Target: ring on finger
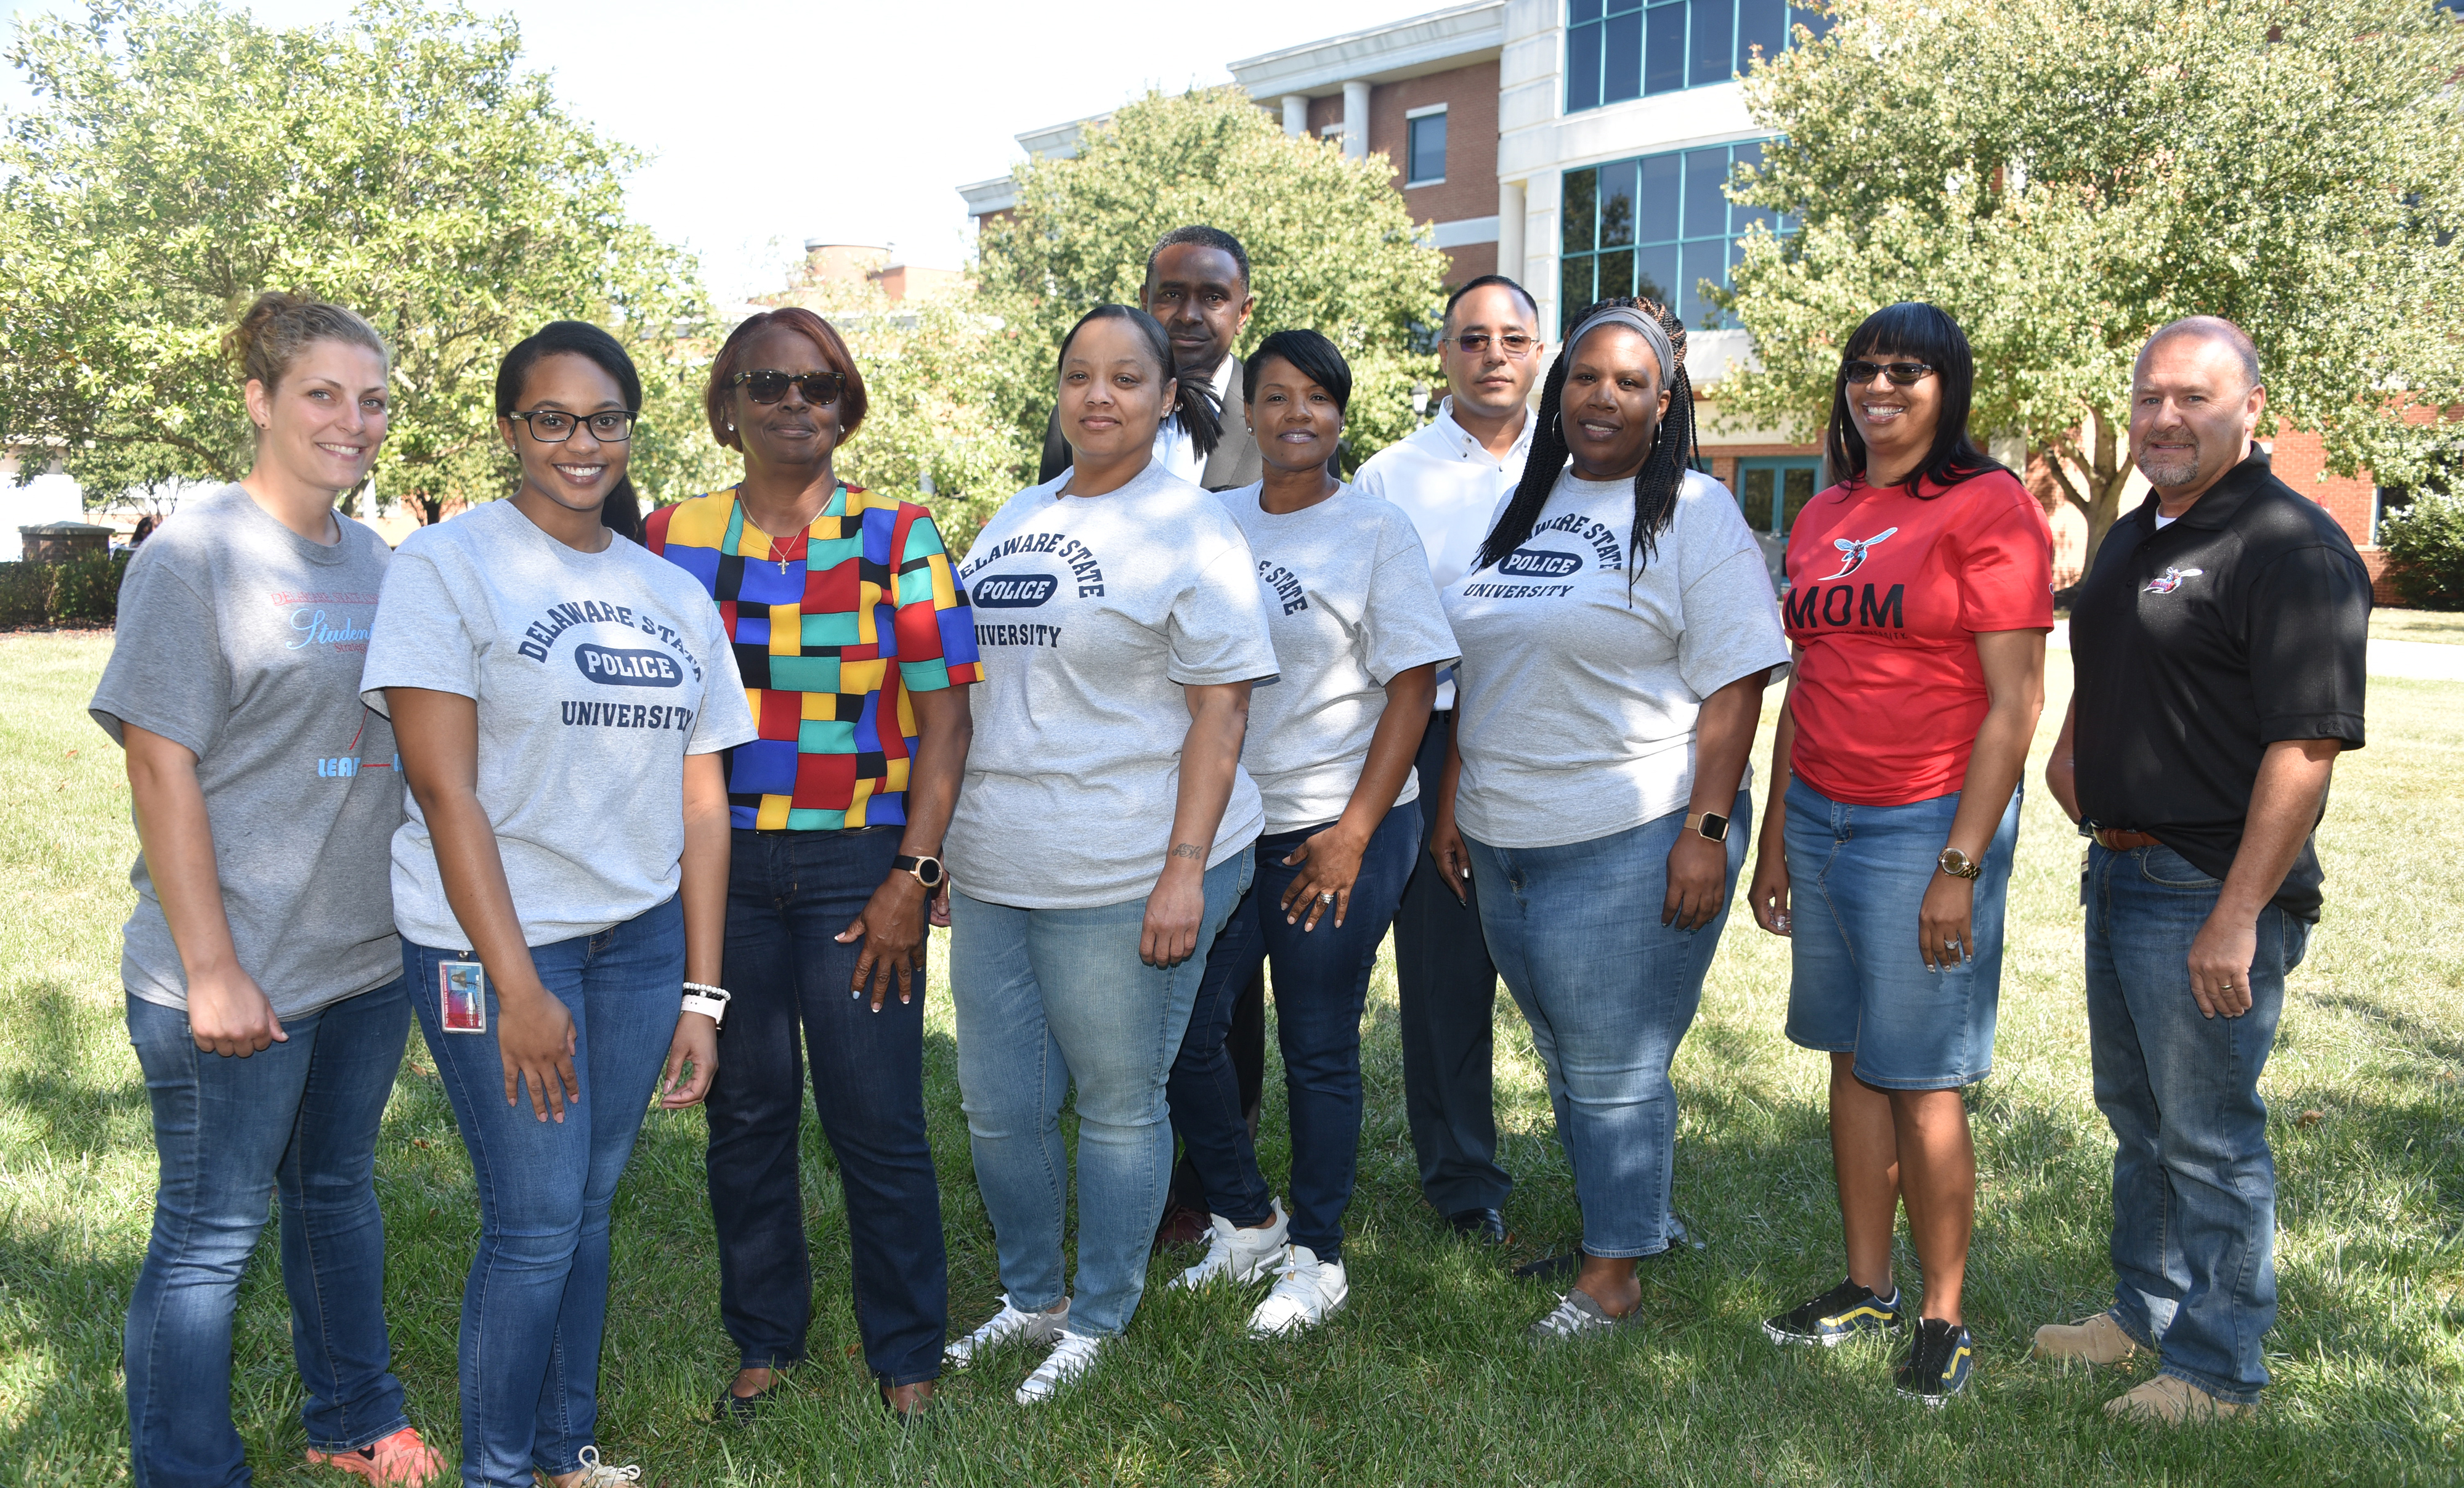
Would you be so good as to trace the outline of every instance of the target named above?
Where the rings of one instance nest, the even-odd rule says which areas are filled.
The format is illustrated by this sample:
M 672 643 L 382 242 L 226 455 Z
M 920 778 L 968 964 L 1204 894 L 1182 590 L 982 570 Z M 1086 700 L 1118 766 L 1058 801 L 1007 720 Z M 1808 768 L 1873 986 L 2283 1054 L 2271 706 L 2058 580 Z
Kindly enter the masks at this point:
M 1336 895 L 1331 891 L 1319 893 L 1317 899 L 1319 903 L 1331 905 L 1335 902 Z

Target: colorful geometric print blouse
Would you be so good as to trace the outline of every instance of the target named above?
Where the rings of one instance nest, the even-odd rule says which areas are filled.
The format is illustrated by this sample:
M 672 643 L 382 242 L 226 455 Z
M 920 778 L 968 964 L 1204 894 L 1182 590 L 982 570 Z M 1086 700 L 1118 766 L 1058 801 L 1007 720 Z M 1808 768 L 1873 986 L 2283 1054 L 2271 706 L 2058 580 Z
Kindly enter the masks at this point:
M 729 751 L 725 763 L 734 826 L 760 830 L 828 830 L 905 823 L 904 798 L 918 731 L 908 694 L 976 682 L 981 678 L 971 611 L 935 522 L 926 508 L 841 484 L 804 533 L 775 542 L 746 521 L 733 488 L 650 513 L 645 523 L 644 544 L 696 577 L 718 606 L 759 729 L 759 739 Z

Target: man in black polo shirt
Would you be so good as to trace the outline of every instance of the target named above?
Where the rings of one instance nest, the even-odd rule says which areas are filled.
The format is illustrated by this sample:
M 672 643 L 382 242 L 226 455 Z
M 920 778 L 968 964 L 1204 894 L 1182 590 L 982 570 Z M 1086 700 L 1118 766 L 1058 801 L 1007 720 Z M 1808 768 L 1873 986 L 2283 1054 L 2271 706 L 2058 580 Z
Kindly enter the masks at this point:
M 2164 326 L 2140 353 L 2134 375 L 2130 442 L 2153 494 L 2109 530 L 2072 608 L 2075 696 L 2047 772 L 2051 790 L 2092 838 L 2083 876 L 2087 999 L 2096 1099 L 2115 1133 L 2112 1308 L 2081 1322 L 2038 1329 L 2038 1354 L 2107 1365 L 2145 1347 L 2161 1351 L 2160 1374 L 2106 1406 L 2108 1413 L 2175 1424 L 2248 1414 L 2267 1380 L 2260 1344 L 2277 1311 L 2272 1255 L 2275 1178 L 2256 1082 L 2273 1048 L 2287 973 L 2299 963 L 2322 900 L 2314 841 L 2337 752 L 2361 747 L 2369 579 L 2350 542 L 2325 512 L 2277 478 L 2252 439 L 2267 402 L 2251 341 L 2230 322 L 2199 317 Z

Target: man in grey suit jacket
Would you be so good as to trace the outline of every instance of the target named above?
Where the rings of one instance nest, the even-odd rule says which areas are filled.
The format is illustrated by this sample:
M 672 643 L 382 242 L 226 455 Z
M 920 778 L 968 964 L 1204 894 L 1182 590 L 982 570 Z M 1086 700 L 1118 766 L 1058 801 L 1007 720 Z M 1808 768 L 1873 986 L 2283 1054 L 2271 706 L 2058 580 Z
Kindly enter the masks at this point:
M 1155 456 L 1207 490 L 1227 490 L 1261 479 L 1261 455 L 1246 426 L 1243 362 L 1230 349 L 1254 308 L 1246 252 L 1232 234 L 1201 225 L 1178 228 L 1165 234 L 1151 252 L 1139 304 L 1164 325 L 1173 346 L 1177 377 L 1200 379 L 1215 390 L 1221 415 L 1222 438 L 1201 465 L 1176 419 L 1167 420 L 1156 435 Z M 1045 433 L 1038 481 L 1050 481 L 1071 463 L 1071 455 L 1059 429 L 1056 408 Z

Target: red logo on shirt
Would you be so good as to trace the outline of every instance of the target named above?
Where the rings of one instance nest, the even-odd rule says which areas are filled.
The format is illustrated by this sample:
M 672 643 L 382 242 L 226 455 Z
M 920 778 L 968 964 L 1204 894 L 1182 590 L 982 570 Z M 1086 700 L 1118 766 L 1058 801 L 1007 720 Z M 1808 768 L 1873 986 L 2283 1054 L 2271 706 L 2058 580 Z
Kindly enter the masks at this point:
M 1815 582 L 1825 582 L 1846 577 L 1855 573 L 1865 564 L 1871 548 L 1896 534 L 1899 527 L 1893 526 L 1866 539 L 1859 540 L 1841 538 L 1833 540 L 1833 545 L 1841 555 L 1842 566 L 1835 573 Z

